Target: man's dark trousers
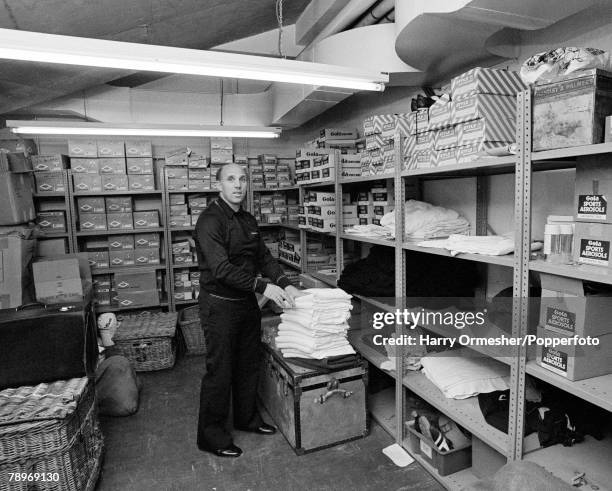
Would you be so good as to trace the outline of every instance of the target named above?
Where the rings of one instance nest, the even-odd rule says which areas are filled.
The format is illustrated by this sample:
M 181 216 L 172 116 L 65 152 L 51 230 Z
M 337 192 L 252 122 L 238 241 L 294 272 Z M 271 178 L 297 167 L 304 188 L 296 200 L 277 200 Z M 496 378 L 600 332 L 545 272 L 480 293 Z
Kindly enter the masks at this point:
M 227 448 L 232 442 L 232 438 L 226 427 L 230 406 L 230 395 L 232 393 L 234 426 L 238 428 L 256 428 L 263 423 L 256 406 L 256 398 L 261 356 L 260 345 L 261 313 L 254 294 L 250 294 L 246 299 L 238 300 L 223 299 L 209 294 L 202 289 L 199 299 L 201 321 L 205 336 L 207 350 L 206 359 L 206 373 L 202 379 L 197 442 L 200 447 L 213 450 Z

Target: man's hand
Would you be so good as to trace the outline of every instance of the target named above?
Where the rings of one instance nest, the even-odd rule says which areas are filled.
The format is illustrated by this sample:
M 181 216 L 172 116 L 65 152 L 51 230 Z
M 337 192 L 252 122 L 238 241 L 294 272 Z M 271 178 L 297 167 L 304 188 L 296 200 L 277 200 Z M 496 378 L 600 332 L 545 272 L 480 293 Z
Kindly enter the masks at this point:
M 306 294 L 299 290 L 299 289 L 292 285 L 288 285 L 285 289 L 286 294 L 288 295 L 291 301 L 292 306 L 295 306 L 295 298 L 306 295 Z
M 279 307 L 284 308 L 289 308 L 294 306 L 293 298 L 280 287 L 276 285 L 272 284 L 268 284 L 264 290 L 263 295 L 276 303 Z

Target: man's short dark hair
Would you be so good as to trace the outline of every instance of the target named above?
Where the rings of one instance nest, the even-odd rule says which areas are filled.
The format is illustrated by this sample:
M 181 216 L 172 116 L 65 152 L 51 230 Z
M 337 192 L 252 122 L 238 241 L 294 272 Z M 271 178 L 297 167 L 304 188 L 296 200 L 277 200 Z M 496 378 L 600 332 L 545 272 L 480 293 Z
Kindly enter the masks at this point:
M 216 180 L 221 182 L 223 170 L 228 166 L 231 165 L 237 165 L 242 169 L 242 165 L 241 167 L 239 164 L 233 163 L 228 163 L 224 164 L 217 169 L 216 176 Z M 246 176 L 246 171 L 245 174 Z

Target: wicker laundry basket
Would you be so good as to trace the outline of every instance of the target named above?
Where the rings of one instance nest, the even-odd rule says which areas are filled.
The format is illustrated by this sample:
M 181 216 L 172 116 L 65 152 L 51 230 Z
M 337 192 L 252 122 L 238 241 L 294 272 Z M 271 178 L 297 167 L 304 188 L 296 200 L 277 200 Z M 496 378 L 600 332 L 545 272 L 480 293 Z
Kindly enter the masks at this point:
M 77 491 L 94 489 L 100 470 L 103 452 L 103 441 L 97 417 L 93 385 L 85 377 L 67 380 L 0 391 L 0 491 L 58 490 Z
M 186 308 L 181 311 L 179 319 L 179 326 L 185 342 L 187 352 L 185 353 L 188 355 L 200 355 L 206 353 L 206 347 L 204 333 L 201 325 L 199 305 Z
M 154 371 L 173 367 L 176 359 L 176 344 L 175 339 L 177 319 L 177 313 L 159 313 L 144 312 L 136 315 L 124 315 L 119 318 L 120 324 L 113 338 L 117 351 L 128 359 L 136 371 Z

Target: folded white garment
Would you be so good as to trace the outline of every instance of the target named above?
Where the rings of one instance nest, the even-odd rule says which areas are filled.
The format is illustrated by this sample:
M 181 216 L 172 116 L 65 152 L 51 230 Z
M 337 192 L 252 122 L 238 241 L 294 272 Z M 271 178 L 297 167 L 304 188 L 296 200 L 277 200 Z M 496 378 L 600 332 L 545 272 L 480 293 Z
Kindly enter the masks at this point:
M 510 236 L 475 236 L 451 235 L 448 239 L 440 240 L 432 240 L 419 242 L 417 245 L 423 247 L 434 247 L 443 248 L 451 251 L 451 255 L 456 255 L 460 253 L 468 253 L 492 255 L 506 255 L 514 252 L 514 238 Z
M 392 239 L 394 236 L 394 227 L 369 224 L 371 225 L 355 225 L 344 230 L 348 234 L 356 235 L 364 237 L 378 238 L 385 239 Z
M 348 343 L 346 346 L 318 351 L 310 352 L 304 352 L 298 349 L 293 349 L 289 348 L 281 349 L 281 351 L 284 357 L 296 357 L 300 358 L 321 359 L 333 356 L 347 355 L 351 354 L 355 354 L 355 352 L 351 346 Z
M 284 332 L 295 333 L 309 336 L 317 338 L 323 338 L 331 336 L 335 336 L 346 332 L 346 329 L 342 327 L 340 329 L 330 330 L 322 330 L 317 327 L 312 329 L 307 328 L 299 324 L 294 323 L 289 321 L 282 321 L 279 325 L 277 329 L 279 333 Z
M 349 311 L 321 312 L 315 310 L 301 309 L 285 309 L 284 313 L 280 316 L 282 320 L 290 320 L 298 323 L 308 328 L 318 325 L 337 324 L 345 324 L 350 317 Z

